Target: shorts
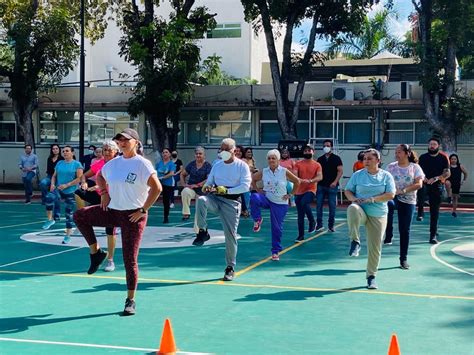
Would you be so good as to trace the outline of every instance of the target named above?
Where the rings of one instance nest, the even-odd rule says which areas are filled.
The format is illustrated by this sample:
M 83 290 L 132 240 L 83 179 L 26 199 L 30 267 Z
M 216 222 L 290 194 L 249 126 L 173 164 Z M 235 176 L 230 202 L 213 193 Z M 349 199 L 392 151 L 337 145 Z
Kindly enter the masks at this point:
M 460 192 L 460 190 L 461 184 L 457 183 L 452 183 L 451 181 L 451 189 L 453 194 L 459 194 Z

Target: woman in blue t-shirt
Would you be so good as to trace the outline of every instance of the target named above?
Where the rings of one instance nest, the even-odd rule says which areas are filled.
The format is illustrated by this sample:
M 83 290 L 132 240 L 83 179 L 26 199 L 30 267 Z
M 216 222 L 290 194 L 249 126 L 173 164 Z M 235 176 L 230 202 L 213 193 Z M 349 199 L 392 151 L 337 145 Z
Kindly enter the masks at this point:
M 360 246 L 359 227 L 364 224 L 366 228 L 367 240 L 368 258 L 366 274 L 367 280 L 367 288 L 376 290 L 377 286 L 375 279 L 381 256 L 381 250 L 382 240 L 386 227 L 388 210 L 387 201 L 394 199 L 396 189 L 394 179 L 390 173 L 378 167 L 381 161 L 379 152 L 374 149 L 368 149 L 364 154 L 363 162 L 364 168 L 354 173 L 349 180 L 345 187 L 345 194 L 347 198 L 351 203 L 347 210 L 347 222 L 351 241 L 350 256 L 355 257 L 359 256 Z
M 63 147 L 62 152 L 64 159 L 58 162 L 55 167 L 53 175 L 51 179 L 50 193 L 47 194 L 46 199 L 46 207 L 48 219 L 43 226 L 43 229 L 48 229 L 55 224 L 55 220 L 53 218 L 53 207 L 55 202 L 63 200 L 65 204 L 66 234 L 62 243 L 66 244 L 70 242 L 70 235 L 72 234 L 73 222 L 73 214 L 75 207 L 75 197 L 74 193 L 78 185 L 74 181 L 82 176 L 83 170 L 82 164 L 74 159 L 74 148 L 68 145 Z
M 162 159 L 156 166 L 157 174 L 163 188 L 162 193 L 163 202 L 164 208 L 164 216 L 163 223 L 169 223 L 169 214 L 171 197 L 174 192 L 174 176 L 176 169 L 176 165 L 171 159 L 171 150 L 165 147 L 162 152 Z

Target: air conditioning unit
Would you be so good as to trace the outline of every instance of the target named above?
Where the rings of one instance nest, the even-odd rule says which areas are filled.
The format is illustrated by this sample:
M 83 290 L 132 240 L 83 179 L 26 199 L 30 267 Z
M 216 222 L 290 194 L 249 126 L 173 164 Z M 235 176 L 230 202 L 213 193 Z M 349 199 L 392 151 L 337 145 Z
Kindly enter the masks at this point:
M 411 99 L 412 97 L 412 83 L 405 81 L 401 81 L 400 84 L 400 98 L 403 99 Z
M 339 85 L 334 84 L 332 90 L 332 99 L 335 100 L 344 100 L 353 101 L 354 99 L 354 88 L 349 85 L 345 85 L 337 84 Z

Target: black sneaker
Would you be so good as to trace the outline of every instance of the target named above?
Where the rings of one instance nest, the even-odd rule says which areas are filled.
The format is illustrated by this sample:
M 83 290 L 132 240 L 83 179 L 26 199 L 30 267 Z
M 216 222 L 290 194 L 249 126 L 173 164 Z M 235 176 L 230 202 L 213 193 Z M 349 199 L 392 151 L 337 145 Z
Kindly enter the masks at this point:
M 359 255 L 360 249 L 360 245 L 359 243 L 355 241 L 351 241 L 351 245 L 349 253 L 349 256 L 354 257 L 358 257 Z
M 163 223 L 164 224 L 165 224 L 169 223 L 169 219 L 168 218 L 164 218 Z
M 457 218 L 457 213 L 456 212 L 452 212 L 452 215 L 451 213 L 452 217 Z
M 324 227 L 322 225 L 320 226 L 316 226 L 315 232 L 320 232 L 324 231 Z
M 406 270 L 408 270 L 410 267 L 406 260 L 404 260 L 400 262 L 400 268 Z
M 201 246 L 207 241 L 210 239 L 210 236 L 207 230 L 200 229 L 195 239 L 192 244 L 196 246 Z
M 334 233 L 335 231 L 334 227 L 330 227 L 329 226 L 328 231 Z
M 231 266 L 227 266 L 226 270 L 225 268 L 225 273 L 223 279 L 223 281 L 232 281 L 234 278 L 234 268 Z
M 300 242 L 304 241 L 304 236 L 299 236 L 295 239 L 295 243 L 302 243 Z
M 372 275 L 367 278 L 367 288 L 370 289 L 378 289 L 378 286 L 375 280 L 375 276 Z
M 135 308 L 136 308 L 136 304 L 134 300 L 130 300 L 128 297 L 125 302 L 125 307 L 123 313 L 123 314 L 127 316 L 129 315 L 133 315 L 136 313 Z
M 438 244 L 439 243 L 437 239 L 436 238 L 435 236 L 434 238 L 430 238 L 430 239 L 429 243 L 432 244 Z
M 106 252 L 100 249 L 94 254 L 90 254 L 90 266 L 87 272 L 88 274 L 92 274 L 96 272 L 101 264 L 104 260 L 106 258 L 107 254 Z

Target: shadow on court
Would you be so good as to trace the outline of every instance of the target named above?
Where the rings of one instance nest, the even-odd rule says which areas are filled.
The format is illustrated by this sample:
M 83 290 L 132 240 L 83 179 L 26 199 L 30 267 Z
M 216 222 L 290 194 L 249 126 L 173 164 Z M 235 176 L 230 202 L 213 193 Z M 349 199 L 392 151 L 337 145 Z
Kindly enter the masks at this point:
M 31 326 L 32 327 L 50 324 L 66 322 L 79 320 L 96 318 L 105 317 L 113 315 L 121 316 L 122 312 L 113 312 L 109 313 L 95 314 L 72 317 L 51 318 L 45 319 L 53 314 L 45 314 L 28 316 L 20 317 L 4 318 L 0 318 L 0 334 L 8 334 L 21 332 L 29 330 Z
M 286 275 L 284 276 L 292 278 L 296 277 L 315 276 L 342 276 L 350 274 L 364 273 L 367 271 L 364 269 L 355 270 L 351 269 L 325 269 L 321 270 L 315 270 L 297 271 L 292 274 Z M 399 269 L 399 267 L 388 267 L 386 268 L 380 268 L 377 270 L 381 271 L 386 270 Z
M 303 301 L 312 298 L 318 298 L 334 294 L 338 294 L 361 289 L 367 289 L 363 285 L 358 287 L 354 287 L 336 290 L 324 291 L 308 291 L 304 290 L 300 291 L 297 290 L 293 291 L 286 291 L 274 293 L 265 293 L 249 294 L 242 298 L 233 300 L 236 302 L 252 302 L 265 300 L 268 301 Z

